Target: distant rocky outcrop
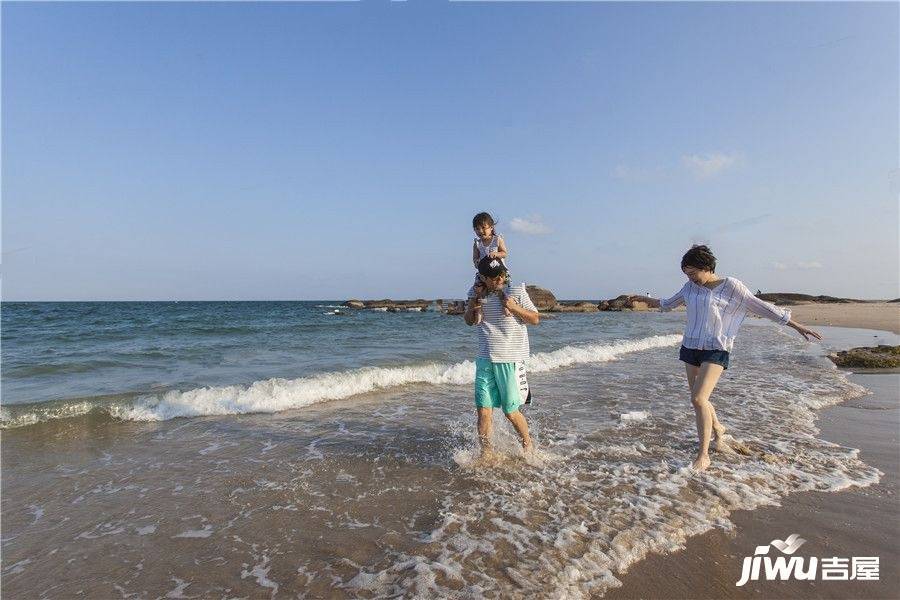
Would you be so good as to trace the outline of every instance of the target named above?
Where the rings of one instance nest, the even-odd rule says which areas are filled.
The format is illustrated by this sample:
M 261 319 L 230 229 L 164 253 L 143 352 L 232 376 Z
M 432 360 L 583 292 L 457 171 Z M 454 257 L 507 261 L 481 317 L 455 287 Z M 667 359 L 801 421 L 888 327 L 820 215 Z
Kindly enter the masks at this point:
M 452 300 L 438 299 L 433 301 L 421 299 L 415 300 L 393 300 L 389 299 L 375 300 L 364 300 L 352 299 L 343 302 L 342 306 L 357 310 L 372 310 L 384 312 L 425 311 L 434 303 L 438 312 L 449 315 L 461 315 L 465 313 L 466 300 Z M 595 302 L 589 301 L 567 301 L 559 302 L 555 296 L 550 290 L 534 285 L 527 285 L 526 290 L 532 302 L 539 311 L 544 313 L 555 312 L 595 312 L 601 310 Z
M 433 301 L 421 299 L 413 300 L 399 300 L 383 299 L 381 300 L 369 300 L 365 301 L 355 300 L 350 300 L 346 301 L 341 305 L 354 309 L 362 309 L 377 310 L 389 312 L 405 312 L 426 311 Z
M 588 301 L 562 301 L 557 304 L 553 311 L 554 312 L 599 312 L 598 304 Z
M 602 311 L 621 311 L 625 310 L 642 311 L 659 308 L 659 301 L 658 299 L 636 294 L 624 294 L 609 300 L 604 300 L 599 303 L 598 309 Z
M 764 301 L 779 305 L 795 305 L 815 303 L 856 303 L 865 301 L 859 300 L 835 297 L 824 295 L 815 296 L 796 293 L 757 293 L 756 296 Z

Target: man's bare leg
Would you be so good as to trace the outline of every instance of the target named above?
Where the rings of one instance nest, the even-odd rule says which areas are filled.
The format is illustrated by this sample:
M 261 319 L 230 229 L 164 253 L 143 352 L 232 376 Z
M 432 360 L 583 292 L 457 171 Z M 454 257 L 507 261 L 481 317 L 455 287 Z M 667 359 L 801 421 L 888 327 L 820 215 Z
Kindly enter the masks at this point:
M 492 408 L 485 408 L 477 407 L 477 426 L 478 434 L 481 450 L 481 457 L 483 458 L 492 454 L 492 431 L 493 425 L 492 412 Z
M 534 449 L 530 436 L 527 421 L 520 411 L 516 410 L 516 411 L 505 415 L 515 429 L 520 438 L 523 449 L 526 453 Z

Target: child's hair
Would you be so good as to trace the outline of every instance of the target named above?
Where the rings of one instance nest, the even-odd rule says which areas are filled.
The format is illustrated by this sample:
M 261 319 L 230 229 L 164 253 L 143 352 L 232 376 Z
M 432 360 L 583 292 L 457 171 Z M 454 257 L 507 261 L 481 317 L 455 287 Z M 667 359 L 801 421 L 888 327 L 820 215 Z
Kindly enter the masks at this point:
M 473 230 L 481 225 L 489 225 L 493 227 L 497 224 L 490 214 L 486 212 L 481 212 L 476 214 L 472 222 Z
M 706 271 L 715 272 L 716 264 L 716 259 L 709 247 L 705 245 L 694 245 L 682 256 L 681 265 L 682 270 L 687 267 L 691 267 Z

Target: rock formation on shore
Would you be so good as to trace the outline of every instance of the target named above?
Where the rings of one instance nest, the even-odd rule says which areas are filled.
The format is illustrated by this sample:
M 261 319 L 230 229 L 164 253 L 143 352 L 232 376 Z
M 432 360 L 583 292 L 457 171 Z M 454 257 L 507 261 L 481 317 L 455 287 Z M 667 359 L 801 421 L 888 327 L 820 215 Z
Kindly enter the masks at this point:
M 413 311 L 426 311 L 432 304 L 436 304 L 437 311 L 449 315 L 461 315 L 465 313 L 466 300 L 448 300 L 440 299 L 432 301 L 420 299 L 416 300 L 364 300 L 352 299 L 345 301 L 342 305 L 348 308 L 359 310 L 374 310 L 390 312 Z M 540 312 L 596 312 L 600 309 L 596 303 L 591 301 L 558 301 L 553 293 L 545 288 L 533 285 L 527 285 L 526 290 L 533 303 Z
M 815 296 L 796 293 L 757 293 L 756 296 L 764 301 L 779 305 L 794 305 L 816 303 L 859 303 L 865 301 L 859 300 L 835 297 L 824 295 Z
M 604 311 L 620 311 L 624 310 L 645 311 L 649 309 L 659 309 L 659 300 L 647 296 L 631 294 L 624 294 L 613 299 L 601 301 L 598 306 L 599 310 Z
M 900 368 L 900 346 L 881 345 L 874 347 L 859 347 L 827 355 L 838 367 L 851 368 L 864 368 L 895 369 Z
M 539 311 L 552 311 L 556 309 L 559 303 L 553 293 L 546 289 L 535 285 L 527 285 L 526 290 L 532 302 Z
M 552 312 L 598 312 L 600 309 L 596 303 L 588 301 L 562 301 L 555 306 Z
M 433 301 L 421 299 L 413 300 L 392 300 L 388 299 L 360 301 L 355 299 L 346 301 L 341 305 L 354 309 L 361 309 L 380 310 L 389 312 L 416 311 L 426 311 Z
M 534 285 L 527 285 L 526 290 L 537 309 L 543 313 L 576 313 L 604 311 L 650 311 L 659 309 L 659 299 L 639 294 L 623 294 L 611 299 L 603 300 L 596 304 L 591 301 L 559 301 L 550 290 Z M 352 299 L 344 302 L 342 306 L 357 310 L 373 310 L 387 312 L 426 312 L 435 303 L 437 312 L 449 315 L 462 315 L 465 311 L 466 300 L 427 300 L 423 299 L 411 300 L 364 300 Z M 764 293 L 758 292 L 756 297 L 780 305 L 798 305 L 816 303 L 852 303 L 864 301 L 822 295 L 816 296 L 793 293 Z

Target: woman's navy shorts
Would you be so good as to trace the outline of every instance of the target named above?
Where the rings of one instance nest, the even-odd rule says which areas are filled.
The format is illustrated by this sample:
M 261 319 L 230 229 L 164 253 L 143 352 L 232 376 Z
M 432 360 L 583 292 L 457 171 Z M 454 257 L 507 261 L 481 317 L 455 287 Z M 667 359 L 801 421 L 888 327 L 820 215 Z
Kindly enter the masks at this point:
M 727 369 L 729 364 L 729 352 L 722 350 L 704 350 L 687 348 L 682 345 L 680 349 L 679 359 L 684 362 L 698 367 L 705 362 L 721 365 L 723 369 Z

